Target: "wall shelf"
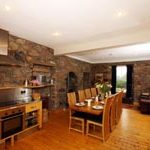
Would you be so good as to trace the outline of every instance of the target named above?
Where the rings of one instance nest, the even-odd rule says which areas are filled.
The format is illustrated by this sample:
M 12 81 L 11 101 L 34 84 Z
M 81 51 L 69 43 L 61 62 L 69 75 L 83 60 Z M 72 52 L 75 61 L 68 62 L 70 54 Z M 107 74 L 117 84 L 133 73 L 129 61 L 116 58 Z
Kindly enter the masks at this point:
M 33 88 L 31 89 L 37 88 L 41 88 L 53 86 L 53 84 L 46 84 L 48 85 L 44 85 L 32 86 L 24 86 L 24 88 Z
M 47 87 L 54 86 L 54 84 L 45 84 L 47 85 L 43 85 L 33 86 L 14 86 L 10 87 L 12 86 L 8 87 L 0 87 L 0 90 L 2 90 L 5 89 L 3 90 L 7 89 L 20 88 L 34 88 L 32 89 L 37 88 L 42 88 Z
M 55 67 L 57 65 L 54 63 L 48 63 L 50 64 L 42 63 L 33 63 L 33 67 L 35 65 L 40 66 L 51 67 Z

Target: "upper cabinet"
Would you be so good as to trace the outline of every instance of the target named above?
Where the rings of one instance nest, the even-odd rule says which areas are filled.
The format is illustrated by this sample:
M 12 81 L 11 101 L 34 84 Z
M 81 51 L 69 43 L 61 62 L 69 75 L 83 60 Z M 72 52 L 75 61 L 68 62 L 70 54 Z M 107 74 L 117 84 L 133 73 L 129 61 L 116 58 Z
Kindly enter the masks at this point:
M 9 34 L 8 31 L 7 31 L 0 29 L 0 55 L 8 55 L 8 38 Z

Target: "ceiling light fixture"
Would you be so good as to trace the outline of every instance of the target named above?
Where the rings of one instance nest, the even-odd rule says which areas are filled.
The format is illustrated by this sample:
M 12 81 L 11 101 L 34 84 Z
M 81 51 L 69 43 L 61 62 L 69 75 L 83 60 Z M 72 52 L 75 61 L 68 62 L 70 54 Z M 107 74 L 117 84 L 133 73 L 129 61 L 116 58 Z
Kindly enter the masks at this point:
M 11 7 L 7 5 L 4 6 L 4 7 L 6 11 L 10 11 L 11 9 Z
M 58 32 L 56 32 L 51 35 L 55 36 L 59 36 L 62 35 Z
M 125 17 L 127 14 L 127 12 L 123 10 L 119 10 L 118 12 L 117 10 L 116 16 L 119 18 Z

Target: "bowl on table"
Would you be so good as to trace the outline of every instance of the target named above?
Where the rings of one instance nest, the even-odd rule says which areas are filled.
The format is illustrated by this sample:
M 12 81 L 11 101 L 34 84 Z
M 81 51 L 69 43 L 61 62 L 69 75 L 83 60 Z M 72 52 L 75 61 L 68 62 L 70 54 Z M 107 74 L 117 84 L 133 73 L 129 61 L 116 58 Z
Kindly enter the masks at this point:
M 99 102 L 103 105 L 106 103 L 103 101 Z
M 92 107 L 92 108 L 98 110 L 103 109 L 103 106 L 99 105 L 95 105 L 93 106 Z
M 75 106 L 85 106 L 85 103 L 83 102 L 78 102 L 80 103 L 76 103 Z

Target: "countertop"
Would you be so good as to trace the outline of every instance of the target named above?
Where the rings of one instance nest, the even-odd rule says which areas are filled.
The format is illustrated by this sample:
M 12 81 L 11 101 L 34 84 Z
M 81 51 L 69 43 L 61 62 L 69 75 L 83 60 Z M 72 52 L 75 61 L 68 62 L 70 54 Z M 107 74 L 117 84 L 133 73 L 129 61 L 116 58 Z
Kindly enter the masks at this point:
M 0 111 L 7 110 L 5 109 L 9 110 L 7 109 L 12 109 L 16 107 L 22 107 L 24 105 L 31 104 L 29 103 L 34 103 L 42 100 L 33 100 L 31 101 L 17 101 L 16 104 L 2 107 L 0 107 Z

